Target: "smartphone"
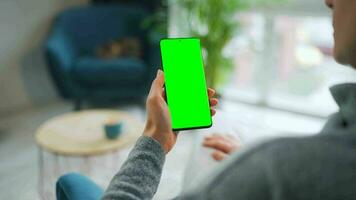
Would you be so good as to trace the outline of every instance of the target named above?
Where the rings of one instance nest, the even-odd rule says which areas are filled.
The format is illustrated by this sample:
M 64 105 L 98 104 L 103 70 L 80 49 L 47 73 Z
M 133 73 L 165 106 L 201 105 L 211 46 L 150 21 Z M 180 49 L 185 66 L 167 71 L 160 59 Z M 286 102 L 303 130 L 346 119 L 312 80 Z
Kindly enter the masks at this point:
M 171 115 L 172 125 L 173 131 L 185 130 L 203 128 L 208 128 L 212 126 L 212 121 L 208 95 L 204 71 L 204 67 L 201 48 L 200 40 L 196 38 L 172 38 L 170 39 L 163 39 L 160 41 L 160 45 L 165 82 L 165 89 L 168 107 Z

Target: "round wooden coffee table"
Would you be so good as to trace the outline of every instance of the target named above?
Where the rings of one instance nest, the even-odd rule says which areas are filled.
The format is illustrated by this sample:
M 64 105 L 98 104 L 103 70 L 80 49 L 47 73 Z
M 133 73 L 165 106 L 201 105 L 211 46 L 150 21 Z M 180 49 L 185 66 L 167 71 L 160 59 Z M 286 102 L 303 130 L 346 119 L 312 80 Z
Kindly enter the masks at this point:
M 88 110 L 86 111 L 74 112 L 61 115 L 53 118 L 45 122 L 38 128 L 35 136 L 39 149 L 39 192 L 42 199 L 54 199 L 55 182 L 59 176 L 65 173 L 73 171 L 82 173 L 96 180 L 101 186 L 105 186 L 113 175 L 117 172 L 128 152 L 128 148 L 133 144 L 142 133 L 143 123 L 133 117 L 128 113 L 112 110 Z M 114 119 L 123 122 L 123 127 L 121 135 L 116 140 L 110 140 L 105 137 L 104 125 L 109 119 Z

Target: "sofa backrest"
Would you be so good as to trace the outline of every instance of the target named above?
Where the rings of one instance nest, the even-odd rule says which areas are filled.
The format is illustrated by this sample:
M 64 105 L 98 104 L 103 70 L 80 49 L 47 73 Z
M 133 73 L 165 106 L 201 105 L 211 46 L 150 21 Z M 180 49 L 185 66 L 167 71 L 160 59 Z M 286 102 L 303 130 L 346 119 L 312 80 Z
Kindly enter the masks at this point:
M 91 0 L 92 3 L 97 4 L 115 3 L 128 4 L 137 4 L 143 6 L 149 10 L 152 11 L 154 11 L 155 8 L 162 6 L 162 4 L 167 0 Z
M 81 54 L 91 54 L 98 46 L 113 40 L 125 37 L 137 37 L 142 39 L 146 33 L 142 25 L 142 20 L 149 15 L 147 13 L 142 7 L 114 4 L 104 5 L 93 5 L 73 8 L 65 11 L 60 14 L 55 22 L 54 27 L 62 30 L 72 41 Z

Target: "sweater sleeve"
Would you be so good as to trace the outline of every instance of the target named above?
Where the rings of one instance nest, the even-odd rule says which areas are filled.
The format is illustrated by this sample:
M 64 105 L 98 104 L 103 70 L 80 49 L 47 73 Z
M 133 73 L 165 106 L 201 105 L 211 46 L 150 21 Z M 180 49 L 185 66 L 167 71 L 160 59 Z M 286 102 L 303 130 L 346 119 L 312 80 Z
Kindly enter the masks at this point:
M 278 187 L 278 182 L 276 178 L 274 170 L 271 167 L 271 163 L 273 166 L 273 161 L 271 161 L 270 152 L 266 145 L 260 145 L 253 149 L 233 155 L 222 163 L 220 168 L 218 169 L 198 185 L 196 185 L 186 191 L 174 200 L 206 200 L 225 199 L 248 200 L 254 200 L 261 199 L 268 200 L 272 199 L 273 193 L 273 188 Z
M 123 165 L 119 171 L 114 177 L 110 183 L 102 199 L 103 200 L 113 200 L 120 199 L 131 200 L 152 199 L 152 198 L 156 191 L 160 180 L 163 166 L 165 159 L 165 154 L 160 144 L 155 140 L 149 137 L 141 136 L 136 143 L 133 149 L 130 153 L 126 161 Z

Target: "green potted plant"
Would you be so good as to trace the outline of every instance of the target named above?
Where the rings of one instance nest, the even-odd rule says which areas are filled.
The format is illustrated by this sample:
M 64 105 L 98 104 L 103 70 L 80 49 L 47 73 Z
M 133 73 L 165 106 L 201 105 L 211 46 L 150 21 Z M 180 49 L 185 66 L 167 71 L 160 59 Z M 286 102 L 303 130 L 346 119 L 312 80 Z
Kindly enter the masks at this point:
M 223 76 L 233 66 L 230 58 L 226 57 L 222 54 L 223 49 L 238 31 L 240 27 L 239 21 L 236 18 L 236 14 L 253 6 L 278 2 L 282 1 L 284 0 L 175 0 L 174 2 L 187 14 L 188 22 L 189 35 L 200 38 L 204 54 L 206 69 L 206 80 L 209 87 L 217 88 L 219 82 L 223 80 Z

